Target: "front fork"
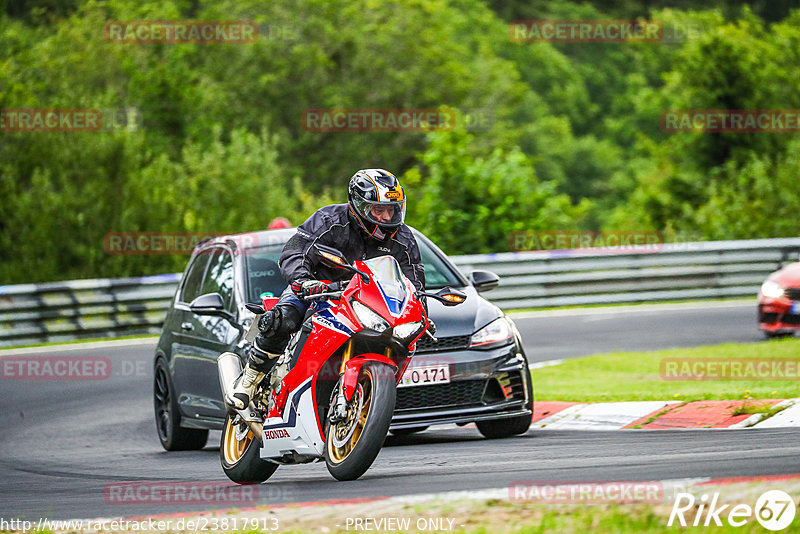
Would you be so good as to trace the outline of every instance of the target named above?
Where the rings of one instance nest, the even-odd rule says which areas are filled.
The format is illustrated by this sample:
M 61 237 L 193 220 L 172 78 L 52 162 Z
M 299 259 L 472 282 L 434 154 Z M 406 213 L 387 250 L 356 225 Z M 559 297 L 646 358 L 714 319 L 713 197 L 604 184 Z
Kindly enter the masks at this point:
M 347 418 L 347 407 L 357 388 L 358 378 L 361 368 L 367 363 L 375 361 L 388 365 L 393 368 L 397 372 L 398 368 L 397 364 L 390 359 L 391 349 L 387 347 L 384 355 L 373 353 L 367 353 L 352 357 L 352 340 L 350 340 L 347 345 L 340 369 L 340 386 L 331 407 L 329 419 L 331 423 L 336 423 Z

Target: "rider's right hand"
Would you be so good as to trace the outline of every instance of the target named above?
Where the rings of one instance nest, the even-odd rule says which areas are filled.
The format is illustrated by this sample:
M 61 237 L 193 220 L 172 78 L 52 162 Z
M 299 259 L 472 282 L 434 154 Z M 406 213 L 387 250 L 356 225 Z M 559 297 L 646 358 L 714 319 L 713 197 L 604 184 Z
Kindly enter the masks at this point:
M 307 280 L 305 281 L 297 281 L 291 284 L 292 289 L 295 294 L 302 298 L 303 297 L 320 294 L 329 290 L 329 284 L 318 280 Z

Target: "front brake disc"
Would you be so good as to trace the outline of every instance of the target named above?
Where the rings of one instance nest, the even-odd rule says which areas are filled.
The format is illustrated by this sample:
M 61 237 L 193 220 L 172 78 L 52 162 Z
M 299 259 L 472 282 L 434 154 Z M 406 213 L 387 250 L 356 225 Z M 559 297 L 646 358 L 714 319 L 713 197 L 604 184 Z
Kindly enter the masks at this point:
M 351 438 L 355 431 L 363 405 L 363 388 L 359 385 L 354 398 L 348 404 L 348 420 L 337 423 L 332 428 L 333 432 L 331 437 L 333 445 L 337 448 L 342 448 Z

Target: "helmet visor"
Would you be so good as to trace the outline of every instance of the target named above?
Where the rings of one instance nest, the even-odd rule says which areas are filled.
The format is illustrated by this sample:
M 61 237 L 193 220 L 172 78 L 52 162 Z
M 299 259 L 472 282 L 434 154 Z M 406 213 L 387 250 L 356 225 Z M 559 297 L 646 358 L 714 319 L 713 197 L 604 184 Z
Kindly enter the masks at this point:
M 354 199 L 353 203 L 358 215 L 366 220 L 383 227 L 396 227 L 402 224 L 405 218 L 406 206 L 405 200 L 389 201 L 378 202 L 361 199 Z

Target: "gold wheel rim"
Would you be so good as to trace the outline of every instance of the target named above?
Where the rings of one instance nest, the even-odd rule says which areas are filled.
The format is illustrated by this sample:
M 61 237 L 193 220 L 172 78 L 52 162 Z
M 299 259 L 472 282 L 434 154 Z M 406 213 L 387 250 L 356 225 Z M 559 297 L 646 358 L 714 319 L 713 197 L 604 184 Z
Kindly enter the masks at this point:
M 369 380 L 369 391 L 366 393 L 358 418 L 354 424 L 356 426 L 349 440 L 341 447 L 336 447 L 333 443 L 333 433 L 337 431 L 340 425 L 329 425 L 328 430 L 327 442 L 328 456 L 333 463 L 338 464 L 345 460 L 355 448 L 363 432 L 370 411 L 373 387 L 372 389 L 373 378 L 368 370 L 365 373 Z
M 230 416 L 226 422 L 224 446 L 224 454 L 226 462 L 231 465 L 237 463 L 242 457 L 248 448 L 254 437 L 252 430 L 249 429 L 243 440 L 236 440 L 236 428 L 233 424 Z

